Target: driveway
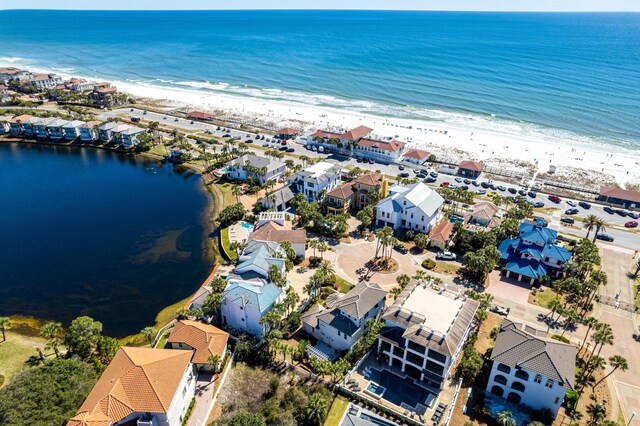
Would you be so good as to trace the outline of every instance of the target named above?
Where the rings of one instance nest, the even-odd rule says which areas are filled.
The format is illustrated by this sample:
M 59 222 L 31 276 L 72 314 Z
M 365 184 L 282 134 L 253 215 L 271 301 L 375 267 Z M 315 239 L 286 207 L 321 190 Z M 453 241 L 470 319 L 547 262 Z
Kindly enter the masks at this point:
M 490 283 L 486 291 L 490 294 L 497 298 L 505 299 L 517 304 L 523 305 L 527 305 L 530 289 L 530 285 L 526 284 L 514 279 L 502 276 L 501 271 L 492 271 L 489 276 Z
M 215 379 L 212 373 L 207 373 L 201 372 L 198 376 L 196 384 L 196 389 L 195 396 L 196 402 L 193 408 L 191 415 L 188 420 L 187 426 L 198 426 L 206 424 L 210 412 L 212 408 L 212 401 L 214 394 Z

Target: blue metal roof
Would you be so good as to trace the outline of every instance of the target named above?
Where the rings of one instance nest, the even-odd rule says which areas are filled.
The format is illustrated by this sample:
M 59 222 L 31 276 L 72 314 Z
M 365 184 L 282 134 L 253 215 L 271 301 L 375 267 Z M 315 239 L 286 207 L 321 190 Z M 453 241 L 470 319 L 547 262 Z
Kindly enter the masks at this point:
M 522 223 L 519 228 L 519 238 L 537 243 L 541 245 L 545 244 L 549 242 L 553 242 L 557 237 L 557 231 L 552 230 L 548 228 L 543 227 L 526 223 Z
M 225 299 L 232 301 L 238 304 L 242 304 L 242 300 L 244 300 L 244 306 L 251 309 L 258 311 L 261 315 L 267 312 L 277 300 L 282 293 L 282 289 L 271 283 L 265 282 L 261 285 L 253 285 L 247 282 L 231 282 L 224 291 L 224 295 Z
M 572 255 L 570 251 L 563 247 L 556 246 L 555 244 L 546 244 L 542 251 L 542 256 L 547 257 L 565 262 L 571 259 Z
M 527 277 L 537 279 L 541 276 L 547 275 L 547 270 L 545 266 L 540 262 L 536 260 L 532 259 L 527 259 L 518 257 L 517 255 L 512 255 L 506 265 L 506 270 L 516 274 L 520 274 Z

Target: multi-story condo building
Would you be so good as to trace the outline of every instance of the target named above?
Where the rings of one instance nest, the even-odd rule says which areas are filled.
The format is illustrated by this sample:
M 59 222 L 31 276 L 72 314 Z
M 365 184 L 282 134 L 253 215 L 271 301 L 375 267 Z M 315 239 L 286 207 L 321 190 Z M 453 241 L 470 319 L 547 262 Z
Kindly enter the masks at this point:
M 505 319 L 502 323 L 491 354 L 492 367 L 487 387 L 487 392 L 513 403 L 538 410 L 547 409 L 556 415 L 564 399 L 567 389 L 573 389 L 575 381 L 576 348 L 572 345 L 546 338 L 547 332 Z
M 380 226 L 391 226 L 394 230 L 403 229 L 410 229 L 417 232 L 428 233 L 431 229 L 439 220 L 441 213 L 441 208 L 444 200 L 438 193 L 422 183 L 419 182 L 408 186 L 403 186 L 397 185 L 389 188 L 387 196 L 378 202 L 376 214 L 376 223 Z
M 63 128 L 64 136 L 66 140 L 74 140 L 80 137 L 80 128 L 87 123 L 83 122 L 85 121 L 75 120 L 69 122 L 62 127 Z
M 246 154 L 228 162 L 227 163 L 226 176 L 231 179 L 241 180 L 245 180 L 251 176 L 261 185 L 270 180 L 276 180 L 286 171 L 286 167 L 285 163 L 277 160 L 250 154 Z
M 378 355 L 382 357 L 392 370 L 399 370 L 411 380 L 420 380 L 423 384 L 437 393 L 442 387 L 444 380 L 450 377 L 462 349 L 473 327 L 475 314 L 479 306 L 479 302 L 442 290 L 436 291 L 427 284 L 414 281 L 407 286 L 383 315 L 386 325 L 378 334 Z

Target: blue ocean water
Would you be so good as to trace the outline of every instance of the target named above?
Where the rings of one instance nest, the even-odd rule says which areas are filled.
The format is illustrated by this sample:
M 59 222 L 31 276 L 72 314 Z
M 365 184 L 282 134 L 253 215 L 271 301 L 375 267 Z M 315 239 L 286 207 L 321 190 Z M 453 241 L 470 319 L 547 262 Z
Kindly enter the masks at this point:
M 107 79 L 186 88 L 336 107 L 393 117 L 419 118 L 527 134 L 536 133 L 557 138 L 640 149 L 640 14 L 383 12 L 379 11 L 125 11 L 0 11 L 0 63 L 18 59 L 14 64 L 62 69 L 68 72 Z

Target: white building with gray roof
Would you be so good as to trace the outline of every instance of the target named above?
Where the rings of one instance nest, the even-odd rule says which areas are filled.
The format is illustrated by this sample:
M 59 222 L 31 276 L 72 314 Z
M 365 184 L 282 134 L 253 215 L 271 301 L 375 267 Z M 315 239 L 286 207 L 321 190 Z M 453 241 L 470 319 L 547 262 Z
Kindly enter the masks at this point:
M 378 202 L 376 212 L 376 224 L 379 226 L 387 226 L 391 227 L 395 230 L 402 229 L 410 229 L 417 232 L 428 233 L 431 229 L 438 221 L 441 215 L 441 210 L 444 200 L 437 192 L 422 183 L 419 182 L 414 184 L 406 186 L 396 185 L 388 189 L 388 196 Z
M 245 181 L 249 176 L 253 176 L 257 181 L 261 185 L 270 180 L 275 180 L 285 172 L 286 168 L 286 164 L 278 160 L 264 157 L 260 157 L 252 154 L 246 154 L 228 162 L 226 172 L 228 178 Z
M 342 351 L 350 349 L 363 334 L 367 320 L 377 317 L 384 306 L 387 293 L 374 283 L 361 282 L 346 294 L 334 293 L 327 298 L 326 308 L 318 304 L 313 307 L 302 316 L 303 328 L 309 335 L 315 337 L 319 342 L 315 347 L 309 346 L 309 354 L 324 359 L 332 360 Z
M 429 283 L 413 281 L 399 295 L 393 305 L 388 308 L 383 316 L 386 324 L 378 333 L 378 355 L 384 359 L 392 370 L 399 370 L 411 379 L 419 380 L 424 384 L 436 391 L 442 388 L 443 382 L 450 376 L 474 322 L 474 316 L 480 303 L 457 293 L 433 289 Z
M 301 171 L 290 176 L 288 180 L 291 187 L 295 192 L 304 194 L 308 202 L 317 202 L 319 193 L 325 189 L 327 193 L 338 187 L 341 183 L 341 175 L 342 167 L 328 162 L 321 161 Z
M 493 363 L 487 387 L 487 391 L 510 402 L 539 410 L 548 409 L 556 416 L 568 389 L 573 389 L 575 382 L 576 348 L 569 344 L 546 338 L 547 332 L 505 319 L 501 326 L 490 358 Z

